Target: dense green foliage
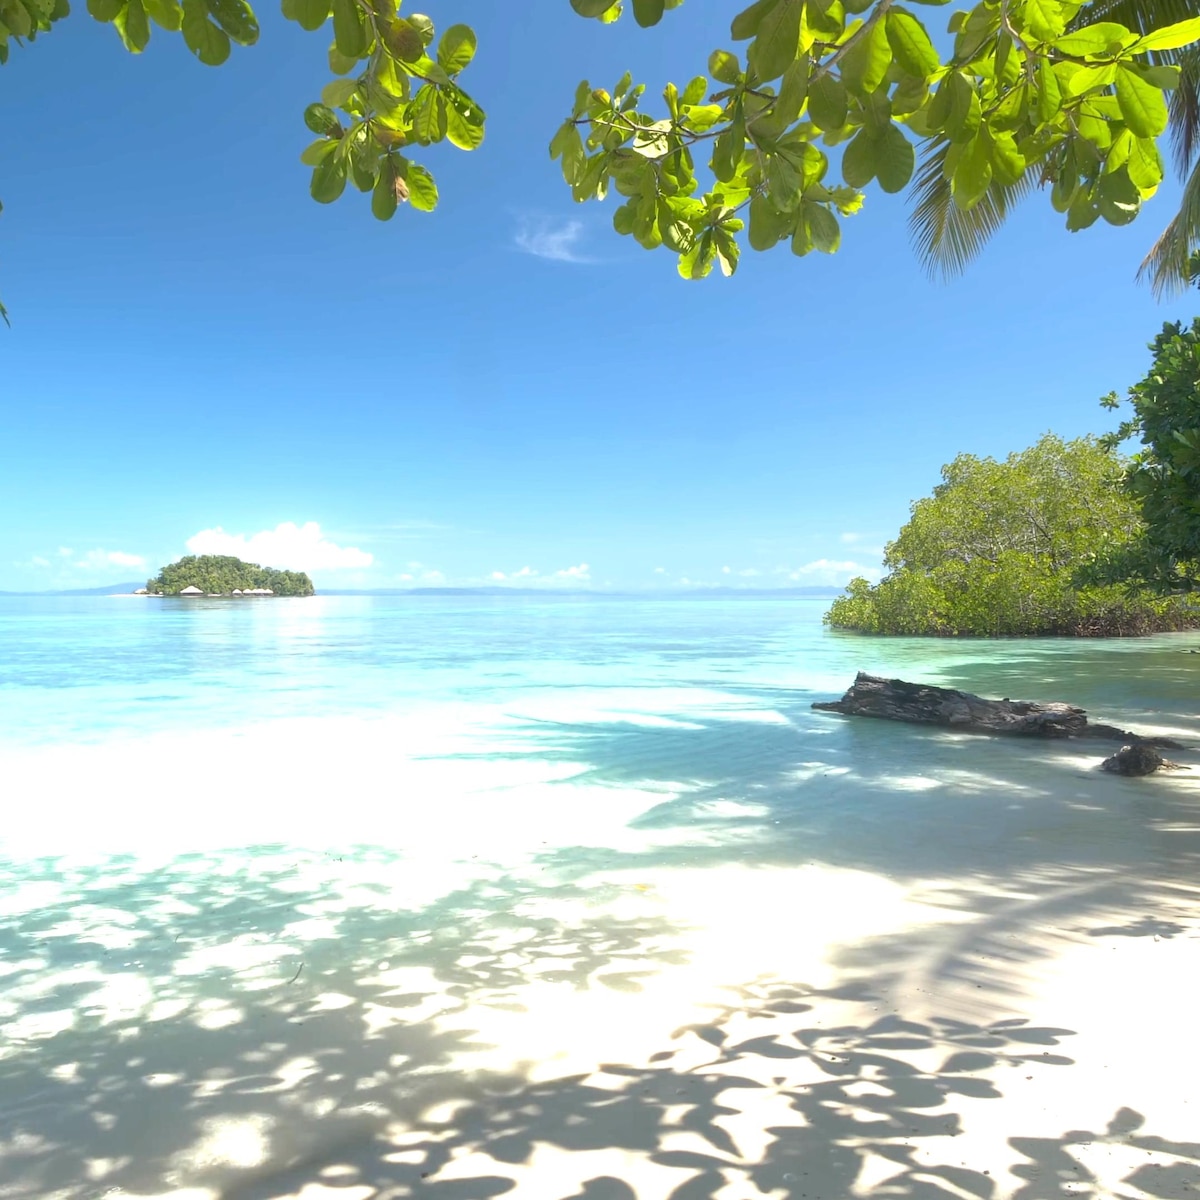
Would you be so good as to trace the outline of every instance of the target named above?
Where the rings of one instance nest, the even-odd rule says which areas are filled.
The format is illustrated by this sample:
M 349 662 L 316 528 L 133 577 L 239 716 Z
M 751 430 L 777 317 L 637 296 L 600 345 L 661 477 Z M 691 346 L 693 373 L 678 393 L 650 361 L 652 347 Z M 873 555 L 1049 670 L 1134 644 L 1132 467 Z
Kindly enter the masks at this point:
M 1128 390 L 1134 413 L 1105 441 L 1112 446 L 1137 435 L 1145 448 L 1131 459 L 1125 481 L 1140 507 L 1145 529 L 1132 542 L 1100 556 L 1086 574 L 1095 581 L 1122 581 L 1139 588 L 1164 594 L 1200 592 L 1200 318 L 1195 318 L 1190 328 L 1168 323 L 1149 346 L 1155 357 L 1147 376 Z M 1119 406 L 1115 392 L 1102 402 L 1108 408 Z
M 233 590 L 270 589 L 277 596 L 308 596 L 314 593 L 312 581 L 306 573 L 275 569 L 245 562 L 235 557 L 220 555 L 185 556 L 161 569 L 157 577 L 148 581 L 147 588 L 152 594 L 177 595 L 186 587 L 197 587 L 207 594 L 230 594 Z
M 1123 485 L 1124 464 L 1112 448 L 1091 437 L 1067 442 L 1048 434 L 1032 447 L 1000 461 L 963 454 L 942 469 L 942 481 L 930 496 L 914 503 L 911 518 L 884 554 L 889 573 L 877 586 L 856 578 L 825 617 L 832 626 L 874 633 L 999 636 L 1061 634 L 1099 636 L 1138 634 L 1200 625 L 1200 611 L 1180 600 L 1135 595 L 1115 584 L 1076 586 L 1075 572 L 1098 551 L 1129 545 L 1142 532 L 1137 502 Z
M 641 110 L 645 87 L 626 74 L 611 91 L 580 83 L 571 113 L 550 144 L 577 201 L 604 197 L 612 186 L 625 200 L 614 212 L 614 227 L 649 248 L 667 246 L 687 279 L 736 270 L 742 238 L 759 251 L 785 243 L 798 255 L 839 248 L 842 219 L 860 210 L 868 184 L 894 194 L 909 184 L 922 151 L 915 219 L 918 242 L 941 267 L 961 266 L 1018 197 L 1034 185 L 1050 185 L 1050 201 L 1074 231 L 1098 220 L 1125 225 L 1164 178 L 1158 139 L 1168 127 L 1170 91 L 1186 167 L 1196 133 L 1200 20 L 1187 0 L 985 0 L 948 18 L 953 50 L 943 59 L 919 15 L 889 0 L 757 0 L 742 11 L 731 3 L 730 40 L 746 49 L 717 48 L 687 85 L 666 84 L 657 114 Z M 472 151 L 484 140 L 485 113 L 458 81 L 477 50 L 473 29 L 454 23 L 438 39 L 429 16 L 399 13 L 398 0 L 282 0 L 283 14 L 311 32 L 333 25 L 328 64 L 335 76 L 303 116 L 316 138 L 300 157 L 312 169 L 311 194 L 322 203 L 333 202 L 350 182 L 370 195 L 374 216 L 388 221 L 402 202 L 430 211 L 439 198 L 432 173 L 417 157 L 436 142 Z M 153 25 L 180 34 L 201 62 L 216 65 L 260 35 L 257 19 L 247 0 L 86 0 L 90 15 L 113 26 L 130 52 L 145 50 Z M 33 40 L 69 14 L 68 0 L 0 0 L 0 62 L 6 61 L 10 41 Z M 1158 246 L 1164 281 L 1181 280 L 1200 221 L 1200 181 L 1185 196 L 1177 235 Z M 607 23 L 622 16 L 623 0 L 569 0 L 575 13 Z M 654 26 L 683 0 L 628 0 L 639 25 Z

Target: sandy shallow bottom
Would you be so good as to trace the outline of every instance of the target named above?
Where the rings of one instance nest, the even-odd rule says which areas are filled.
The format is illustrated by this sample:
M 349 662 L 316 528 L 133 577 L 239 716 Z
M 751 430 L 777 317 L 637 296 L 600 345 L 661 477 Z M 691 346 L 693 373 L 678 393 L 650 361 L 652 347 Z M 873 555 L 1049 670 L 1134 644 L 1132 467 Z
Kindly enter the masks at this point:
M 651 1200 L 847 1197 L 1200 1197 L 1200 1040 L 1195 1035 L 1200 941 L 1200 785 L 1184 774 L 1135 783 L 1095 774 L 1098 755 L 977 743 L 968 767 L 958 742 L 933 740 L 926 768 L 901 770 L 858 749 L 855 768 L 833 754 L 732 788 L 704 787 L 678 764 L 617 786 L 566 755 L 504 754 L 506 729 L 493 722 L 486 756 L 438 735 L 464 717 L 421 730 L 378 722 L 286 726 L 9 755 L 9 781 L 29 806 L 5 827 L 0 897 L 0 1200 L 173 1197 L 177 1200 L 401 1200 L 408 1197 Z M 760 720 L 764 748 L 779 724 Z

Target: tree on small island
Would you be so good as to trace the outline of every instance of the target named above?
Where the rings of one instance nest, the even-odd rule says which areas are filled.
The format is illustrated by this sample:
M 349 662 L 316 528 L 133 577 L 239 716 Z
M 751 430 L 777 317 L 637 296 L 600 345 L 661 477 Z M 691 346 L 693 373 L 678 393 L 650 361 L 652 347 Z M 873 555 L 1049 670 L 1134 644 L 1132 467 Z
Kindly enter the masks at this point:
M 276 596 L 312 596 L 315 589 L 307 573 L 272 568 L 245 562 L 233 556 L 217 555 L 184 556 L 162 568 L 158 575 L 147 582 L 147 589 L 151 594 L 171 596 L 180 594 L 188 588 L 195 588 L 206 594 L 228 595 L 236 591 L 268 590 Z

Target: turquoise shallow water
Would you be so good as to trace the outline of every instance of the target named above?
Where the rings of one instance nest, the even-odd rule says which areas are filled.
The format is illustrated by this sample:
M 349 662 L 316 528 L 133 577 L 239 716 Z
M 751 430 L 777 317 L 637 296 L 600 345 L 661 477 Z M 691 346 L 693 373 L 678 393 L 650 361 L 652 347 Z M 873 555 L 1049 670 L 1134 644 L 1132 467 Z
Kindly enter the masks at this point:
M 0 1200 L 83 1200 L 102 1195 L 275 1196 L 250 1183 L 294 1167 L 312 1149 L 421 1119 L 430 1096 L 471 1095 L 481 1079 L 526 1077 L 567 1054 L 501 1022 L 524 1012 L 535 1030 L 555 1029 L 556 996 L 635 998 L 708 960 L 691 937 L 725 904 L 781 920 L 760 889 L 778 876 L 802 894 L 813 943 L 856 944 L 916 889 L 939 888 L 958 919 L 1006 889 L 1103 897 L 1143 907 L 1194 877 L 1194 847 L 1170 833 L 1188 827 L 1173 807 L 1192 785 L 1179 779 L 1156 790 L 1095 774 L 1102 747 L 1030 746 L 814 714 L 811 702 L 840 693 L 859 668 L 1019 698 L 1071 700 L 1103 720 L 1200 736 L 1200 633 L 1108 642 L 867 639 L 823 630 L 821 601 L 427 596 L 190 603 L 128 598 L 0 598 L 0 752 L 9 802 L 0 835 Z M 772 952 L 733 942 L 684 991 L 694 1004 L 726 969 L 726 987 L 781 969 Z M 587 1009 L 592 1020 L 621 1027 L 607 1009 Z
M 331 597 L 267 602 L 167 601 L 138 598 L 0 598 L 0 739 L 11 745 L 92 741 L 118 736 L 233 726 L 299 716 L 379 715 L 442 702 L 521 704 L 532 697 L 551 700 L 568 716 L 574 696 L 632 689 L 652 700 L 657 689 L 711 689 L 732 697 L 784 698 L 788 703 L 831 695 L 846 686 L 857 669 L 1073 702 L 1138 714 L 1185 712 L 1197 685 L 1197 664 L 1179 655 L 1200 645 L 1200 633 L 1131 640 L 952 641 L 931 639 L 868 639 L 822 629 L 823 601 L 428 596 L 424 597 Z

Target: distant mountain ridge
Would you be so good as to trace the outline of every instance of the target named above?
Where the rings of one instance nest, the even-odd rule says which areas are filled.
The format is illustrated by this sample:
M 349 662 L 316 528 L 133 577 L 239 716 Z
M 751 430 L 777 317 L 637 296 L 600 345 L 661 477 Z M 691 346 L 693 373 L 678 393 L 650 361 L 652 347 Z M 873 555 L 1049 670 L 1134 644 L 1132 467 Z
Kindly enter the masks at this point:
M 0 591 L 0 595 L 10 596 L 102 596 L 133 593 L 137 589 L 144 586 L 144 580 L 123 582 L 101 587 L 73 589 L 67 589 L 32 591 Z
M 844 588 L 830 587 L 761 588 L 707 587 L 643 590 L 616 590 L 610 591 L 558 588 L 518 588 L 498 586 L 477 587 L 344 589 L 334 588 L 317 589 L 319 595 L 338 596 L 447 595 L 508 596 L 597 596 L 651 598 L 655 597 L 792 598 L 834 598 L 843 594 Z M 144 580 L 122 582 L 96 588 L 33 591 L 0 591 L 0 596 L 51 596 L 74 597 L 127 595 L 146 585 Z

